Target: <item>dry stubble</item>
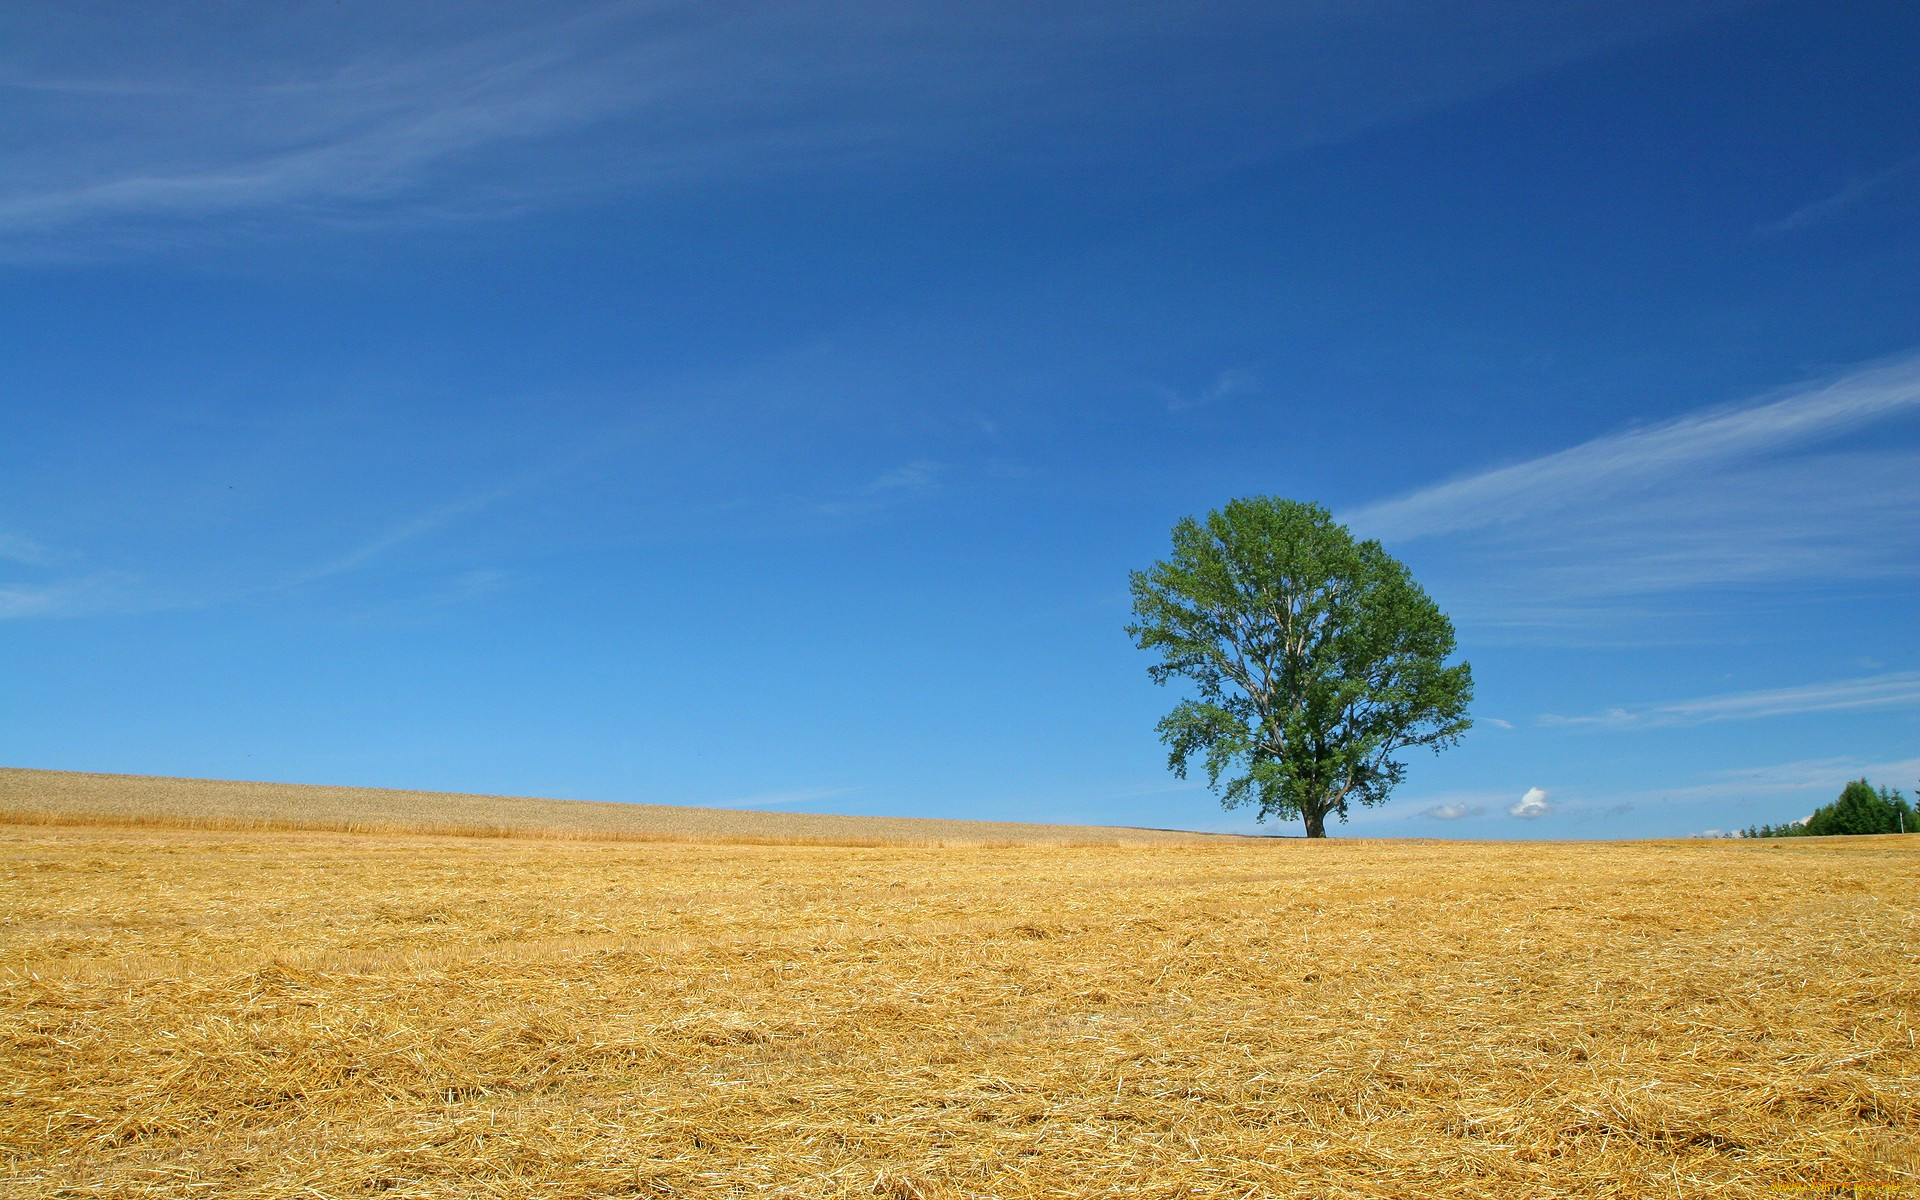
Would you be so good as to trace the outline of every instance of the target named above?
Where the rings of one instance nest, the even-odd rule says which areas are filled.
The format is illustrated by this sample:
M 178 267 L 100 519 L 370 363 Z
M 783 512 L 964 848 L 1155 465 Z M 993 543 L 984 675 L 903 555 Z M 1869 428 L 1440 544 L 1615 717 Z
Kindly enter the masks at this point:
M 1722 843 L 1511 845 L 1349 841 L 1093 847 L 834 848 L 14 826 L 0 833 L 0 1191 L 9 1197 L 688 1196 L 1759 1196 L 1783 1182 L 1864 1179 L 1915 1188 L 1920 853 L 1891 838 Z

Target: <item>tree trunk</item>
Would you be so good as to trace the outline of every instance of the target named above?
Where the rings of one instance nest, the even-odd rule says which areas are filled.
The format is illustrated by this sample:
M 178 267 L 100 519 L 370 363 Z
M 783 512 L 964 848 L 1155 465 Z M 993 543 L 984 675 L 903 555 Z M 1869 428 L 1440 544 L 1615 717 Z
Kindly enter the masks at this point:
M 1324 822 L 1325 812 L 1320 810 L 1308 809 L 1303 812 L 1306 829 L 1306 837 L 1311 838 L 1323 838 L 1327 836 Z

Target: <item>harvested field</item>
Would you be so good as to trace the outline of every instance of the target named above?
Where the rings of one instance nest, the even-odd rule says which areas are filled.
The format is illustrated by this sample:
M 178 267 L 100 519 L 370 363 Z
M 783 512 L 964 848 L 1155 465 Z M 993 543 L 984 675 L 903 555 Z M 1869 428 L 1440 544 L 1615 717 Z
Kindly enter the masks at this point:
M 664 805 L 593 802 L 367 788 L 319 786 L 0 768 L 0 824 L 89 824 L 234 830 L 315 830 L 362 833 L 433 833 L 454 836 L 502 836 L 631 841 L 719 841 L 751 844 L 918 845 L 934 846 L 1002 843 L 1121 844 L 1194 842 L 1216 836 L 1163 830 L 932 819 L 842 816 Z
M 9 1197 L 1183 1196 L 1236 1197 L 1782 1196 L 1784 1185 L 1863 1181 L 1920 1190 L 1914 1137 L 1920 1110 L 1920 837 L 1620 844 L 1220 841 L 1189 845 L 888 847 L 762 846 L 48 826 L 0 826 L 0 1192 Z

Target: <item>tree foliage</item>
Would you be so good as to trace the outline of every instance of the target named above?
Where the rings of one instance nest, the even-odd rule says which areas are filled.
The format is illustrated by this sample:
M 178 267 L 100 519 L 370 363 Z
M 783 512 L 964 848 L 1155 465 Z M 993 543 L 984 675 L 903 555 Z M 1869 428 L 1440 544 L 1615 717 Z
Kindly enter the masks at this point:
M 1323 837 L 1329 813 L 1345 820 L 1350 806 L 1380 804 L 1406 774 L 1395 753 L 1417 745 L 1439 750 L 1455 743 L 1470 726 L 1471 674 L 1468 664 L 1447 665 L 1456 645 L 1452 625 L 1405 568 L 1374 541 L 1358 541 L 1321 506 L 1269 497 L 1232 500 L 1203 520 L 1183 519 L 1174 527 L 1172 556 L 1130 576 L 1135 621 L 1126 628 L 1139 647 L 1160 655 L 1148 672 L 1157 684 L 1183 677 L 1195 690 L 1158 723 L 1161 739 L 1170 747 L 1169 767 L 1182 777 L 1196 756 L 1226 807 L 1257 804 L 1259 817 L 1302 817 L 1309 837 Z
M 1908 832 L 1920 832 L 1920 824 L 1914 808 L 1899 790 L 1882 786 L 1876 790 L 1865 778 L 1847 783 L 1834 803 L 1819 808 L 1804 821 L 1749 827 L 1743 834 L 1747 837 L 1825 836 Z

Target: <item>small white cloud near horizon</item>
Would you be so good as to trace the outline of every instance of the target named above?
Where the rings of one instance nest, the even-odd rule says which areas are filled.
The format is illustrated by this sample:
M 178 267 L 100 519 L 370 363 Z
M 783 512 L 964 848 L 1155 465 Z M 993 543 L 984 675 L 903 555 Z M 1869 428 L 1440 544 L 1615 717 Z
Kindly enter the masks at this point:
M 1548 792 L 1538 787 L 1530 787 L 1518 801 L 1507 809 L 1508 814 L 1513 817 L 1523 819 L 1536 819 L 1549 815 L 1553 810 L 1552 806 L 1547 802 Z
M 1477 719 L 1482 723 L 1504 730 L 1512 730 L 1516 727 L 1512 722 L 1498 718 L 1484 717 Z
M 1452 821 L 1482 816 L 1486 811 L 1484 807 L 1457 803 L 1431 805 L 1421 811 L 1421 815 L 1437 820 Z

